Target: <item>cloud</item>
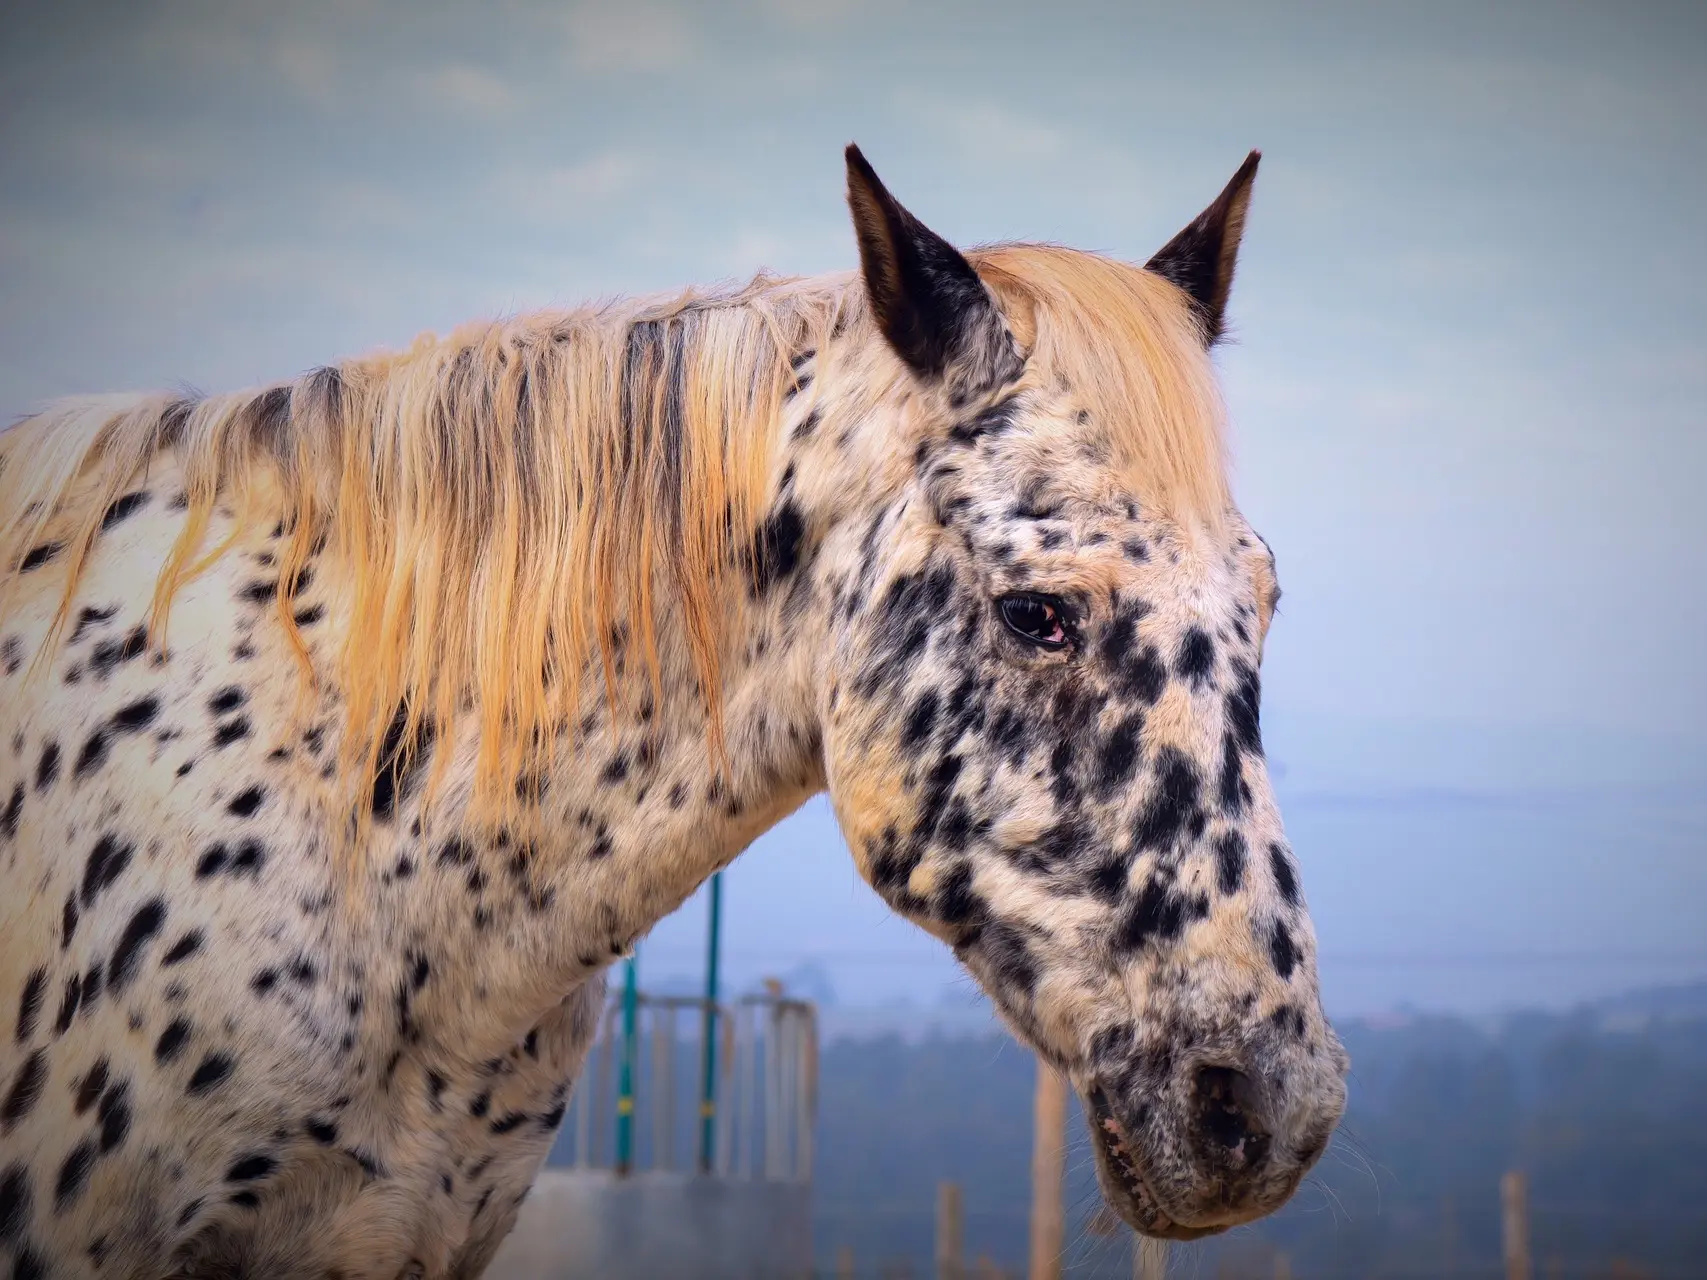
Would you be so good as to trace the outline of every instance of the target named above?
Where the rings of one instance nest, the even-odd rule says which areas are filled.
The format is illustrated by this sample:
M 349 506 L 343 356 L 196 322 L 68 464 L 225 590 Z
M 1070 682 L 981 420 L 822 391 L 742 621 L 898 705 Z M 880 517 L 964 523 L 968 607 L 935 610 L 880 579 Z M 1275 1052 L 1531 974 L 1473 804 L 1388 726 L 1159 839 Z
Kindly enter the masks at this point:
M 1248 414 L 1283 415 L 1289 420 L 1321 421 L 1320 428 L 1363 437 L 1374 427 L 1399 428 L 1425 423 L 1449 409 L 1451 402 L 1431 389 L 1390 385 L 1372 380 L 1353 382 L 1341 370 L 1322 377 L 1300 376 L 1282 367 L 1264 366 L 1257 376 L 1240 380 L 1237 389 L 1239 406 Z
M 557 166 L 516 168 L 501 172 L 493 182 L 495 193 L 521 215 L 548 221 L 561 221 L 584 217 L 591 206 L 608 206 L 627 193 L 651 171 L 650 157 L 638 152 L 606 151 L 576 162 Z
M 1648 336 L 1644 334 L 1644 344 L 1622 353 L 1615 366 L 1627 378 L 1649 384 L 1670 382 L 1692 390 L 1707 386 L 1707 351 L 1695 343 L 1651 345 Z
M 1007 194 L 1000 207 L 1048 219 L 1051 238 L 1092 234 L 1103 241 L 1093 247 L 1117 249 L 1106 240 L 1111 228 L 1118 243 L 1135 227 L 1154 221 L 1157 226 L 1174 226 L 1191 216 L 1194 194 L 1181 203 L 1170 199 L 1166 181 L 1159 180 L 1153 158 L 1133 138 L 1071 113 L 1048 115 L 1020 110 L 994 99 L 917 90 L 909 86 L 896 89 L 892 99 L 898 116 L 929 141 L 939 161 L 976 174 L 981 183 L 1001 179 L 1020 190 Z
M 756 8 L 767 17 L 797 27 L 820 27 L 844 23 L 856 17 L 871 21 L 874 9 L 891 7 L 878 0 L 757 0 Z
M 934 95 L 903 88 L 897 91 L 897 101 L 903 110 L 928 122 L 957 150 L 975 160 L 1002 162 L 1056 160 L 1066 154 L 1070 142 L 1076 155 L 1082 155 L 1081 140 L 1039 120 L 998 103 Z
M 1656 81 L 1574 61 L 1548 63 L 1536 58 L 1477 54 L 1468 56 L 1420 59 L 1410 69 L 1420 83 L 1430 85 L 1450 111 L 1477 121 L 1504 120 L 1522 130 L 1538 130 L 1555 142 L 1643 142 L 1688 127 L 1678 116 L 1677 86 L 1667 79 Z M 1700 104 L 1704 96 L 1698 86 L 1688 96 Z
M 1511 286 L 1517 267 L 1514 252 L 1503 246 L 1476 245 L 1447 248 L 1402 248 L 1387 255 L 1384 269 L 1389 287 L 1396 285 L 1415 290 L 1459 292 Z
M 762 270 L 787 275 L 848 267 L 854 255 L 852 232 L 839 218 L 796 225 L 792 234 L 782 234 L 769 227 L 739 226 L 726 243 L 712 248 L 705 257 L 712 271 L 730 278 L 747 278 Z
M 297 40 L 278 44 L 270 50 L 269 61 L 288 87 L 304 100 L 317 103 L 327 103 L 338 97 L 347 80 L 347 70 L 341 66 L 334 52 L 325 45 Z
M 488 116 L 505 115 L 516 107 L 521 98 L 512 82 L 485 68 L 467 64 L 449 64 L 421 74 L 417 80 L 418 90 L 433 102 L 462 112 Z
M 627 0 L 622 4 L 585 3 L 574 7 L 567 16 L 570 55 L 575 66 L 594 72 L 653 71 L 665 70 L 685 63 L 695 47 L 686 13 L 646 0 Z

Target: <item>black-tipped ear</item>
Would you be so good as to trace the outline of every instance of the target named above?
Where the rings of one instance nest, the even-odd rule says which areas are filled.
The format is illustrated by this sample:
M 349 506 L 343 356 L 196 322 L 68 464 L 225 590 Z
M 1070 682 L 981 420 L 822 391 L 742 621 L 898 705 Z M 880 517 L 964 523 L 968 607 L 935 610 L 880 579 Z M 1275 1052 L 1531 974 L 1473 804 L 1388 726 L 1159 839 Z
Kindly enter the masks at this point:
M 889 193 L 856 145 L 846 147 L 848 199 L 860 251 L 863 275 L 870 304 L 883 334 L 902 360 L 920 377 L 934 381 L 971 346 L 984 346 L 992 329 L 1004 333 L 996 306 L 973 267 L 954 247 L 923 225 Z
M 1233 281 L 1238 248 L 1242 237 L 1251 188 L 1262 153 L 1253 150 L 1214 202 L 1148 261 L 1147 268 L 1176 284 L 1190 296 L 1203 323 L 1206 345 L 1213 345 L 1222 335 L 1224 314 Z

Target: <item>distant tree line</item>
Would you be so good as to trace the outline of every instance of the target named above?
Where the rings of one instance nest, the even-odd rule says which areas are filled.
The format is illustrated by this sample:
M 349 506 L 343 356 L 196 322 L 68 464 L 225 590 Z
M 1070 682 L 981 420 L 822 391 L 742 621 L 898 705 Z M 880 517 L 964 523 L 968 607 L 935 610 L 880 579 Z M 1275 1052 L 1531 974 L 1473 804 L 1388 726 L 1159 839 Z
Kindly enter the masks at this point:
M 1177 1248 L 1172 1275 L 1269 1275 L 1282 1251 L 1294 1277 L 1496 1276 L 1501 1274 L 1499 1179 L 1508 1168 L 1528 1174 L 1536 1278 L 1622 1274 L 1707 1277 L 1707 1017 L 1630 1017 L 1617 1027 L 1596 1011 L 1566 1015 L 1528 1014 L 1488 1028 L 1444 1016 L 1341 1025 L 1354 1065 L 1348 1116 L 1329 1152 L 1286 1211 L 1212 1241 Z M 906 1040 L 897 1036 L 833 1041 L 822 1054 L 815 1192 L 815 1247 L 827 1271 L 839 1248 L 850 1247 L 864 1276 L 905 1259 L 916 1277 L 930 1276 L 935 1186 L 947 1178 L 964 1188 L 966 1252 L 1018 1268 L 1026 1252 L 1034 1060 L 1005 1036 Z M 1094 1174 L 1082 1118 L 1069 1122 L 1067 1274 L 1131 1277 L 1128 1241 L 1097 1234 Z

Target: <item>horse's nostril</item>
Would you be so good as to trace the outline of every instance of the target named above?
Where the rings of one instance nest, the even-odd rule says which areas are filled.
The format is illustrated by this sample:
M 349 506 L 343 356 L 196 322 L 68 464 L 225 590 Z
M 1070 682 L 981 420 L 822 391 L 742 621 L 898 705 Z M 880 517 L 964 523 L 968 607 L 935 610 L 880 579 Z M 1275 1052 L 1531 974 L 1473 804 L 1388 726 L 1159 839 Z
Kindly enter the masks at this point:
M 1220 1149 L 1249 1165 L 1266 1153 L 1269 1143 L 1269 1133 L 1257 1086 L 1247 1075 L 1232 1068 L 1209 1066 L 1198 1069 L 1196 1077 L 1196 1095 L 1198 1126 L 1202 1137 L 1209 1146 Z

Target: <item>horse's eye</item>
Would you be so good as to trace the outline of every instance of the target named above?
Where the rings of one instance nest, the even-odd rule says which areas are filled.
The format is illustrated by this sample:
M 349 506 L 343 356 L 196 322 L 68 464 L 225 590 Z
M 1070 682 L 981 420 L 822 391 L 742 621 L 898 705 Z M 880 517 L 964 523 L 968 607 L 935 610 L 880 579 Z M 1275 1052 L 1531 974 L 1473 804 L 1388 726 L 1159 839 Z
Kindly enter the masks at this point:
M 1069 641 L 1064 603 L 1056 598 L 1026 593 L 1017 593 L 1001 597 L 998 602 L 1002 619 L 1009 630 L 1027 642 L 1051 649 L 1064 647 Z

